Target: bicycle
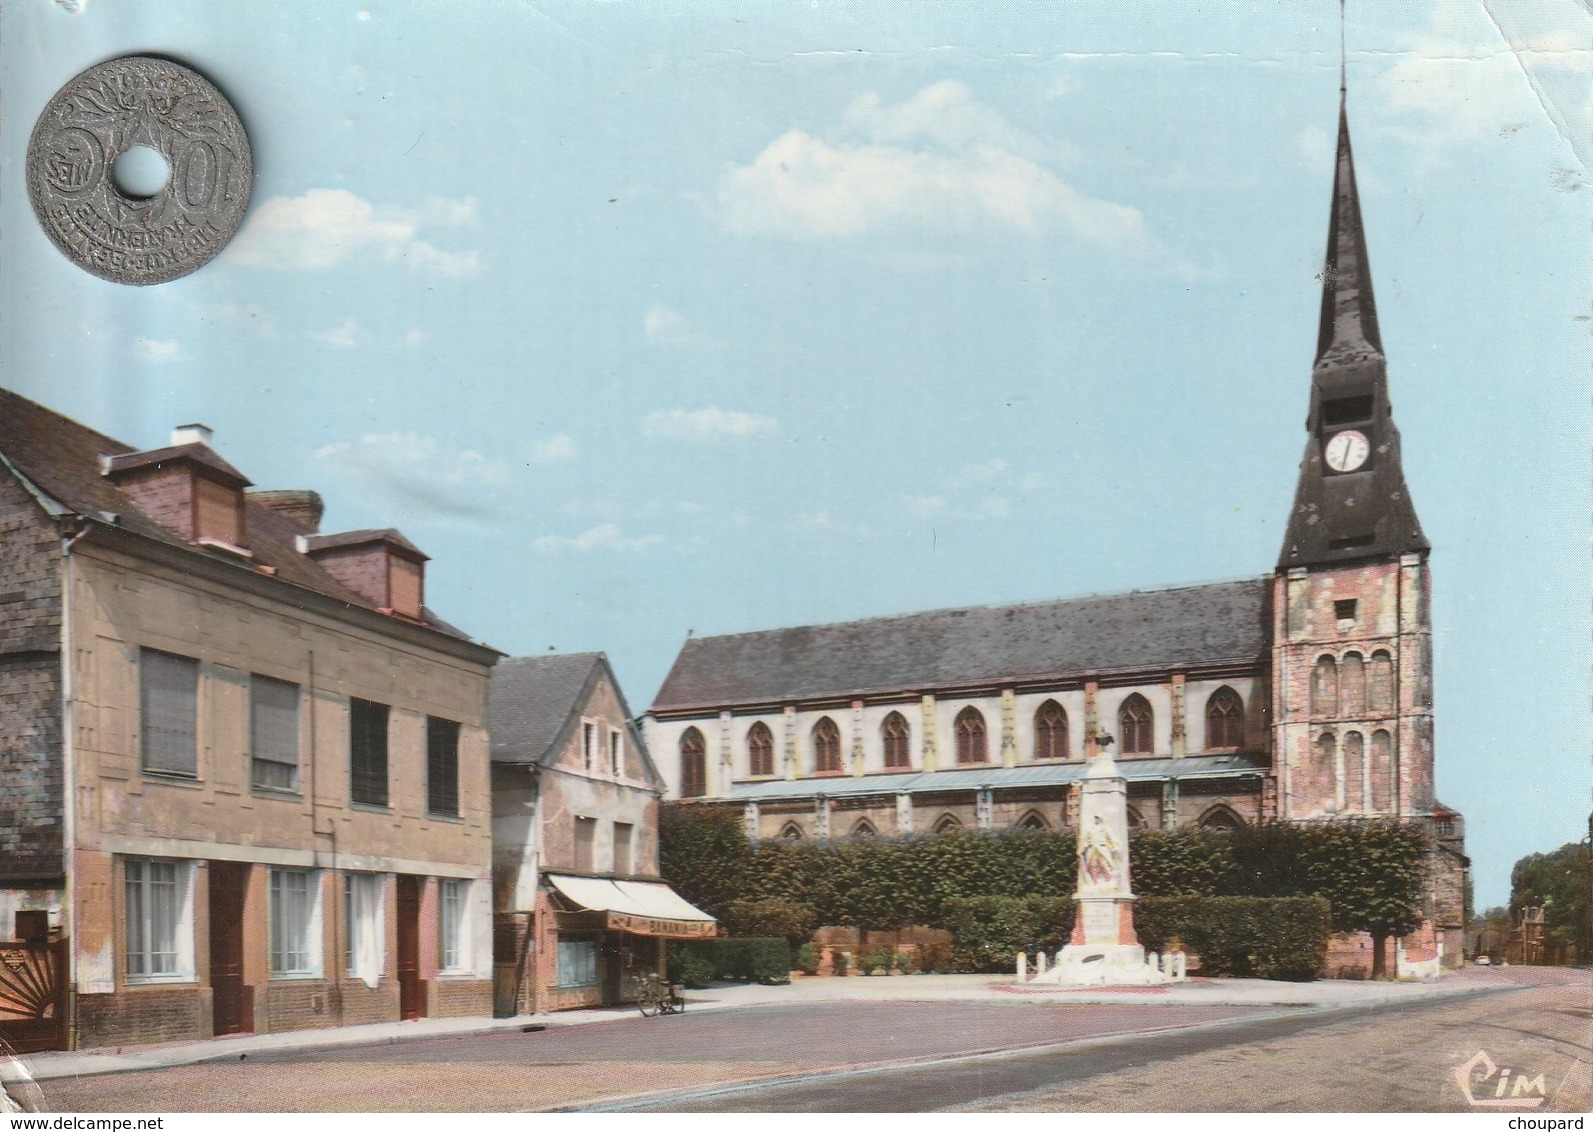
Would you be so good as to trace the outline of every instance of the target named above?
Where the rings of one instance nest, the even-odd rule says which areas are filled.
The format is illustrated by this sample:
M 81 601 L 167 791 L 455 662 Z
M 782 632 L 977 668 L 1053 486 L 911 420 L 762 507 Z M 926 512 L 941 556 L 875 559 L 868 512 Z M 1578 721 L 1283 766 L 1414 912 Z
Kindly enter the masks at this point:
M 678 984 L 665 982 L 656 975 L 639 976 L 637 991 L 637 1005 L 643 1017 L 653 1017 L 660 1014 L 684 1013 L 685 1003 Z

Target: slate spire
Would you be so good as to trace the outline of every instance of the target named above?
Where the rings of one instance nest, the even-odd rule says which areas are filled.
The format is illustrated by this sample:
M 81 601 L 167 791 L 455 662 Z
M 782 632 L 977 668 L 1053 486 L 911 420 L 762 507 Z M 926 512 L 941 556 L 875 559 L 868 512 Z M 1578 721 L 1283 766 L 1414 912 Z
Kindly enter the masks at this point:
M 1400 441 L 1388 397 L 1386 370 L 1355 176 L 1342 78 L 1339 125 L 1317 344 L 1313 370 L 1307 441 L 1294 503 L 1279 561 L 1280 569 L 1400 555 L 1429 549 L 1405 486 L 1400 456 Z

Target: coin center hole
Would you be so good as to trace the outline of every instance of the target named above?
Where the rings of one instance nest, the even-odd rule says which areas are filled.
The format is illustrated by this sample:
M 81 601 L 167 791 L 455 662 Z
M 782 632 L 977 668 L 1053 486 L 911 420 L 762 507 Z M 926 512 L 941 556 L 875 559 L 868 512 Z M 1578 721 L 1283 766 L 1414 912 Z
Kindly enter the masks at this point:
M 126 196 L 135 199 L 146 199 L 152 197 L 165 188 L 170 179 L 170 168 L 164 157 L 153 148 L 143 145 L 134 145 L 116 159 L 112 168 L 112 178 L 117 189 Z

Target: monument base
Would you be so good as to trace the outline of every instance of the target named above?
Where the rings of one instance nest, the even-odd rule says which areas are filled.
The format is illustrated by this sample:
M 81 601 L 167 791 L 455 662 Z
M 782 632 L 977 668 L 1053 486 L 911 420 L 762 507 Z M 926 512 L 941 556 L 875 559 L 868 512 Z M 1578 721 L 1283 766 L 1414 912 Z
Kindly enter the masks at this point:
M 1172 978 L 1148 962 L 1144 948 L 1138 945 L 1108 944 L 1069 944 L 1057 953 L 1055 964 L 1052 968 L 1034 977 L 1027 985 L 1046 985 L 1092 987 L 1161 985 L 1173 982 Z

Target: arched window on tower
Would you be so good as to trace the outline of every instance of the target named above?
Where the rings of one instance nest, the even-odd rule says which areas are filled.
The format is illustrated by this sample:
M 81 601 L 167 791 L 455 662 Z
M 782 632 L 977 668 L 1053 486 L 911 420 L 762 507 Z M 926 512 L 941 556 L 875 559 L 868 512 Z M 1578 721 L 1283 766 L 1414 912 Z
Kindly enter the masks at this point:
M 1339 672 L 1341 715 L 1357 718 L 1365 715 L 1367 708 L 1367 687 L 1365 667 L 1361 653 L 1351 652 L 1345 655 L 1339 667 Z
M 1366 810 L 1364 787 L 1364 738 L 1357 730 L 1346 733 L 1343 748 L 1344 778 L 1346 809 L 1353 813 Z
M 887 715 L 881 726 L 884 760 L 884 767 L 889 770 L 910 768 L 910 754 L 909 750 L 910 734 L 908 723 L 900 712 L 892 711 Z
M 1330 733 L 1323 733 L 1316 743 L 1318 760 L 1317 781 L 1331 782 L 1336 772 L 1336 763 L 1337 743 L 1334 735 Z
M 957 716 L 955 722 L 957 761 L 958 765 L 982 763 L 988 761 L 985 723 L 982 714 L 975 708 L 970 706 L 963 709 Z
M 1035 745 L 1034 758 L 1039 760 L 1067 759 L 1069 752 L 1068 722 L 1065 710 L 1054 700 L 1048 699 L 1037 710 L 1034 717 Z
M 702 734 L 696 727 L 689 727 L 680 739 L 680 767 L 681 797 L 686 798 L 696 798 L 706 796 L 706 745 Z
M 760 721 L 754 723 L 748 732 L 747 741 L 749 772 L 752 777 L 769 776 L 774 775 L 774 763 L 773 754 L 774 744 L 772 732 L 766 724 Z
M 1380 729 L 1373 732 L 1371 742 L 1370 767 L 1372 783 L 1372 803 L 1378 813 L 1395 814 L 1394 790 L 1398 773 L 1397 761 L 1393 755 L 1390 732 Z
M 1311 691 L 1312 714 L 1319 717 L 1330 717 L 1338 715 L 1338 685 L 1337 666 L 1333 657 L 1324 655 L 1317 660 L 1313 672 Z
M 1370 659 L 1368 686 L 1369 711 L 1374 714 L 1386 714 L 1394 711 L 1393 685 L 1391 655 L 1386 651 L 1380 650 L 1373 653 Z
M 1135 754 L 1150 755 L 1153 751 L 1153 726 L 1154 720 L 1152 708 L 1144 696 L 1134 693 L 1123 701 L 1118 714 L 1120 752 L 1126 755 Z
M 837 773 L 842 771 L 840 734 L 837 725 L 827 716 L 820 719 L 812 728 L 812 740 L 814 755 L 814 768 L 816 774 Z
M 1206 708 L 1206 750 L 1236 749 L 1244 745 L 1245 722 L 1243 701 L 1232 688 L 1225 686 L 1218 689 L 1208 698 Z

